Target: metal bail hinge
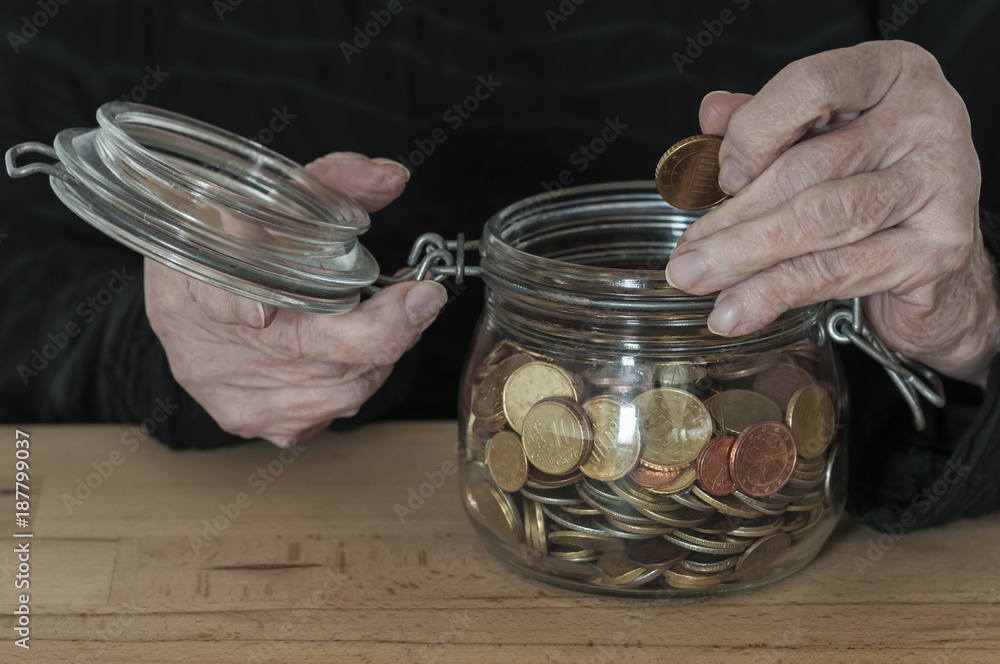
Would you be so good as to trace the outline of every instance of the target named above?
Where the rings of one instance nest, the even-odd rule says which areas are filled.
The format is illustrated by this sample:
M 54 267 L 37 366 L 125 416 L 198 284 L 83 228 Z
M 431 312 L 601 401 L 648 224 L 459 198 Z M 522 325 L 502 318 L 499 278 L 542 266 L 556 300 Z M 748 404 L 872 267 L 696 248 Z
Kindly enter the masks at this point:
M 833 309 L 826 322 L 826 330 L 835 341 L 844 344 L 852 343 L 885 368 L 891 378 L 906 400 L 911 410 L 916 428 L 923 431 L 926 423 L 920 404 L 918 395 L 922 395 L 927 401 L 937 407 L 943 407 L 946 403 L 943 385 L 940 379 L 934 371 L 923 365 L 887 348 L 871 331 L 865 323 L 861 298 L 854 298 L 851 307 L 843 306 Z
M 373 286 L 368 287 L 367 291 L 372 292 L 389 285 L 406 281 L 431 279 L 440 283 L 453 276 L 455 284 L 462 284 L 466 277 L 480 277 L 480 267 L 466 265 L 466 252 L 478 250 L 479 240 L 465 240 L 464 234 L 458 233 L 456 240 L 446 241 L 441 235 L 434 233 L 425 233 L 416 240 L 412 248 L 407 261 L 408 269 L 394 276 L 380 275 Z

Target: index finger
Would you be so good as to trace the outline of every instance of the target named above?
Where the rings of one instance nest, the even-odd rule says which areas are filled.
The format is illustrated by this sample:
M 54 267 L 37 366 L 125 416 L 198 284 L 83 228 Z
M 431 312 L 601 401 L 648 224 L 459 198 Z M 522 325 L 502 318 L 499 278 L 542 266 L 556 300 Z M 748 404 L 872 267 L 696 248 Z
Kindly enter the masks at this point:
M 887 93 L 901 74 L 907 48 L 919 48 L 900 42 L 869 42 L 853 47 L 824 52 L 789 64 L 765 85 L 758 94 L 737 109 L 731 117 L 720 151 L 720 185 L 727 193 L 736 194 L 769 166 L 780 154 L 801 139 L 809 130 L 824 127 L 839 114 L 864 111 L 876 105 Z

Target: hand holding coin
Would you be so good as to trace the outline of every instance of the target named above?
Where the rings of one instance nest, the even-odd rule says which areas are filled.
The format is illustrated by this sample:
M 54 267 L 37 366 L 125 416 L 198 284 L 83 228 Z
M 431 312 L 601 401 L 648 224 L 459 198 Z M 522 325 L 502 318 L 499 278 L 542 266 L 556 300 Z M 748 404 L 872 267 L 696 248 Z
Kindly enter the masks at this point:
M 694 295 L 720 292 L 708 325 L 717 335 L 741 335 L 760 329 L 786 310 L 831 299 L 865 297 L 866 314 L 875 332 L 889 347 L 955 378 L 984 385 L 988 362 L 1000 349 L 1000 309 L 997 284 L 979 230 L 980 171 L 965 106 L 930 54 L 915 45 L 902 42 L 874 42 L 815 55 L 787 66 L 755 95 L 712 94 L 703 102 L 700 117 L 704 133 L 725 136 L 719 147 L 719 185 L 734 197 L 696 221 L 681 238 L 666 270 L 670 284 Z

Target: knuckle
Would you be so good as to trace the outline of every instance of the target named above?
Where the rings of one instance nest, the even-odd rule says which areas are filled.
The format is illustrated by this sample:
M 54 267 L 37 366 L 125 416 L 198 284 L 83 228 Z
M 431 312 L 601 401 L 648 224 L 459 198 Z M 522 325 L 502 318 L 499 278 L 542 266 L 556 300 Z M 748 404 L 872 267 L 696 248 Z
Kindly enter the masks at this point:
M 808 240 L 828 239 L 835 222 L 845 216 L 844 196 L 833 187 L 825 186 L 819 186 L 811 188 L 792 199 L 793 220 L 801 237 Z
M 741 296 L 744 300 L 744 311 L 750 311 L 759 319 L 772 319 L 790 309 L 792 305 L 788 301 L 788 289 L 783 287 L 780 279 L 776 279 L 774 274 L 770 273 L 747 281 L 741 287 Z
M 252 438 L 258 436 L 260 431 L 244 418 L 237 416 L 235 413 L 228 411 L 209 413 L 221 429 L 227 433 L 245 438 Z
M 793 90 L 796 97 L 792 102 L 821 110 L 831 111 L 830 101 L 836 97 L 837 89 L 837 70 L 828 59 L 820 57 L 813 57 L 796 61 L 788 65 L 784 71 L 789 83 L 788 89 Z
M 790 306 L 801 306 L 807 302 L 813 302 L 827 299 L 827 294 L 841 285 L 848 283 L 853 272 L 852 267 L 840 251 L 824 251 L 809 254 L 794 259 L 792 268 L 794 272 L 805 286 L 805 291 L 800 293 L 799 299 Z
M 355 416 L 367 401 L 371 394 L 370 385 L 365 381 L 359 379 L 352 382 L 345 386 L 344 394 L 338 405 L 334 414 L 337 418 L 349 418 Z

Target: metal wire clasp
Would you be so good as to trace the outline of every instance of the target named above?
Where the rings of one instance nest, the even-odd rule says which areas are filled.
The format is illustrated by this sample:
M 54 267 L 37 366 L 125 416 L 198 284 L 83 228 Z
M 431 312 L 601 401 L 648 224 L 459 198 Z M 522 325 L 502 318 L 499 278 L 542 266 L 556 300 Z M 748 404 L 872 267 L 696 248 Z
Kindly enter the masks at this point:
M 865 323 L 861 298 L 855 298 L 850 306 L 844 305 L 833 310 L 826 321 L 826 330 L 835 341 L 842 344 L 852 343 L 885 368 L 891 378 L 906 400 L 911 410 L 916 428 L 923 431 L 926 423 L 918 395 L 922 395 L 927 401 L 937 407 L 943 407 L 946 403 L 943 385 L 940 379 L 934 371 L 923 365 L 887 348 L 872 332 Z
M 462 284 L 466 277 L 480 276 L 480 267 L 466 265 L 466 251 L 478 251 L 479 240 L 465 240 L 464 234 L 458 233 L 456 240 L 446 241 L 441 235 L 434 233 L 425 233 L 418 237 L 412 248 L 407 261 L 408 269 L 394 276 L 380 275 L 373 286 L 368 287 L 368 292 L 374 292 L 386 286 L 405 281 L 431 279 L 441 283 L 452 276 L 456 284 Z

